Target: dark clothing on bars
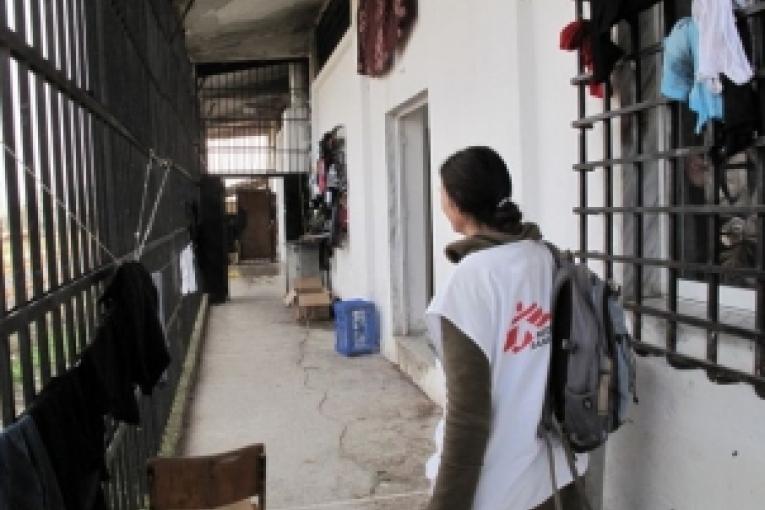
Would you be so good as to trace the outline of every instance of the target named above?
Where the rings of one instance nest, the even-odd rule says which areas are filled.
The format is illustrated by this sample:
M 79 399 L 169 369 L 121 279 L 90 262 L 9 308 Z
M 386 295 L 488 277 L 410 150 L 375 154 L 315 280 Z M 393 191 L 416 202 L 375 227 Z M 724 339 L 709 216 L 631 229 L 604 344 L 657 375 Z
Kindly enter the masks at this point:
M 107 510 L 100 482 L 107 478 L 104 462 L 105 448 L 105 432 L 103 415 L 98 404 L 102 398 L 86 370 L 77 367 L 62 375 L 51 380 L 34 402 L 28 411 L 35 423 L 55 474 L 66 510 Z
M 18 421 L 0 432 L 0 508 L 16 510 L 64 510 L 64 505 L 54 470 L 32 416 L 22 416 Z
M 630 21 L 635 20 L 638 14 L 656 4 L 659 0 L 591 0 L 591 28 L 593 63 L 593 80 L 597 83 L 603 83 L 608 80 L 617 62 L 624 54 L 623 50 L 614 43 L 611 36 L 611 29 L 618 23 L 625 20 Z
M 721 78 L 723 89 L 723 123 L 717 131 L 715 143 L 711 153 L 714 160 L 722 161 L 751 146 L 755 139 L 760 128 L 760 107 L 757 94 L 752 81 L 741 85 L 737 85 L 722 73 Z M 752 54 L 751 35 L 745 18 L 739 17 L 736 25 L 746 54 L 751 60 Z
M 149 395 L 169 364 L 170 358 L 163 330 L 158 317 L 158 295 L 150 276 L 141 263 L 132 262 L 121 265 L 108 285 L 101 300 L 106 310 L 93 342 L 85 351 L 84 360 L 96 373 L 105 394 L 105 412 L 116 419 L 132 424 L 139 424 L 139 413 L 135 392 L 136 385 L 145 394 Z

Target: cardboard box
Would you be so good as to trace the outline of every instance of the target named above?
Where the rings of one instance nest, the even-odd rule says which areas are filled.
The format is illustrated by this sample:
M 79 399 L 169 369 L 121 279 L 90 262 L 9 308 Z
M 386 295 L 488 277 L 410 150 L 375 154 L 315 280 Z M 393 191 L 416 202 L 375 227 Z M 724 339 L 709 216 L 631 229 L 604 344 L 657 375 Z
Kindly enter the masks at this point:
M 332 299 L 330 293 L 323 289 L 318 292 L 305 292 L 297 294 L 295 310 L 295 316 L 298 321 L 323 321 L 331 319 L 331 311 Z
M 297 278 L 293 281 L 293 285 L 292 289 L 298 294 L 304 293 L 319 292 L 324 290 L 322 281 L 320 277 L 314 276 L 316 277 L 311 277 Z

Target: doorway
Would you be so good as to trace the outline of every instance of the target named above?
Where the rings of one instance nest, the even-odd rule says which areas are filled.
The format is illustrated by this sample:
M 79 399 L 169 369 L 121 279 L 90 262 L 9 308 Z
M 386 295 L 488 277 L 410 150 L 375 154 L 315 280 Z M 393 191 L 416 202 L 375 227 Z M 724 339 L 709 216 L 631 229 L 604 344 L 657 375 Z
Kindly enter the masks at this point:
M 395 334 L 403 336 L 420 336 L 426 333 L 424 314 L 433 295 L 433 227 L 429 121 L 427 96 L 422 94 L 389 115 L 388 134 L 391 194 L 394 198 L 392 211 L 392 239 L 393 255 L 392 260 L 394 320 Z
M 237 204 L 247 219 L 240 238 L 242 260 L 261 260 L 266 259 L 276 261 L 276 238 L 277 234 L 276 221 L 276 197 L 270 189 L 262 189 L 260 190 L 241 190 L 237 192 Z

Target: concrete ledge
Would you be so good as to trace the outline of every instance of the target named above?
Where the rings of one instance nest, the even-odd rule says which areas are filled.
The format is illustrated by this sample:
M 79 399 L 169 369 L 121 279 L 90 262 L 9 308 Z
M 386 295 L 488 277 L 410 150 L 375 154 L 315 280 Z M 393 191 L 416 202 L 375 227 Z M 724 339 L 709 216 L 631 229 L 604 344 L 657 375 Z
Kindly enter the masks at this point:
M 180 379 L 175 394 L 170 414 L 165 429 L 159 453 L 162 457 L 179 455 L 184 426 L 189 405 L 189 398 L 192 393 L 197 376 L 200 356 L 206 334 L 206 327 L 209 309 L 209 300 L 208 295 L 204 294 L 201 301 L 190 340 Z
M 395 337 L 398 357 L 398 365 L 401 371 L 406 375 L 434 402 L 444 408 L 446 399 L 443 371 L 436 365 L 436 356 L 424 337 Z

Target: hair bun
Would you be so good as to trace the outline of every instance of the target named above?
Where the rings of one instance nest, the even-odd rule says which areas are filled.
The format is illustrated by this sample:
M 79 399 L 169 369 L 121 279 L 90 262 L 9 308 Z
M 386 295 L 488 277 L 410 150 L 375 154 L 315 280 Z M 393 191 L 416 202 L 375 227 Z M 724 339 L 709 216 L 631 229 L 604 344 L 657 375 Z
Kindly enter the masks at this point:
M 511 205 L 512 205 L 512 201 L 510 196 L 507 196 L 498 202 L 497 207 L 498 211 L 500 209 L 506 208 Z
M 494 218 L 494 226 L 502 231 L 513 232 L 517 230 L 520 227 L 523 216 L 517 204 L 508 197 L 498 203 Z

